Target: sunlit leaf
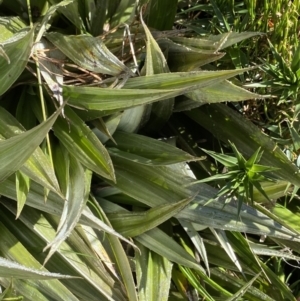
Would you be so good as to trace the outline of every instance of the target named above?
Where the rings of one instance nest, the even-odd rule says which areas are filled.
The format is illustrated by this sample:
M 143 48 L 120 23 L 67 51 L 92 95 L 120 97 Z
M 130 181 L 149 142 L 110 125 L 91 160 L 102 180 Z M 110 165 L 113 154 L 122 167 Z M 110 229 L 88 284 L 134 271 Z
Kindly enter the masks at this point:
M 37 279 L 66 278 L 73 278 L 70 276 L 66 276 L 64 275 L 47 272 L 45 271 L 37 270 L 23 266 L 21 264 L 11 261 L 8 260 L 4 258 L 0 257 L 0 273 L 1 277 L 9 277 L 29 279 Z
M 107 74 L 114 75 L 118 75 L 124 72 L 133 75 L 130 69 L 129 69 L 116 57 L 110 52 L 100 38 L 96 38 L 86 35 L 68 36 L 52 32 L 54 33 L 48 33 L 46 37 L 63 53 L 74 62 L 81 67 L 94 72 Z
M 23 71 L 28 61 L 33 43 L 34 30 L 32 29 L 31 31 L 18 33 L 13 36 L 7 40 L 1 42 L 1 48 L 4 54 L 0 58 L 0 65 L 1 73 L 0 80 L 1 78 L 0 91 L 0 95 L 4 94 L 7 91 L 20 75 Z
M 123 235 L 129 237 L 133 237 L 141 234 L 147 231 L 156 227 L 169 219 L 175 215 L 187 205 L 192 199 L 186 199 L 175 204 L 173 203 L 152 208 L 145 212 L 128 212 L 127 214 L 123 212 L 119 214 L 118 213 L 114 213 L 108 216 L 114 228 Z
M 96 136 L 89 127 L 87 127 L 71 108 L 67 107 L 65 109 L 66 119 L 59 117 L 53 128 L 56 135 L 67 150 L 85 166 L 91 170 L 101 175 L 114 181 L 115 178 L 112 163 L 107 151 Z
M 142 245 L 138 244 L 139 249 L 142 251 L 140 255 L 137 251 L 135 255 L 136 262 L 137 278 L 139 297 L 139 301 L 155 301 L 159 300 L 163 301 L 167 301 L 169 297 L 169 291 L 171 282 L 171 278 L 172 264 L 165 258 L 149 250 Z
M 140 18 L 147 38 L 146 47 L 146 51 L 145 66 L 146 76 L 163 73 L 170 73 L 165 57 L 156 41 L 153 37 L 150 31 L 144 22 L 141 14 Z M 158 103 L 153 103 L 151 110 L 150 122 L 147 126 L 151 128 L 152 131 L 161 127 L 170 117 L 173 110 L 174 104 L 174 98 L 170 98 Z M 151 13 L 151 8 L 153 9 L 152 5 L 150 9 L 150 15 Z
M 16 183 L 17 201 L 18 209 L 16 217 L 17 219 L 20 214 L 25 204 L 26 200 L 30 187 L 30 178 L 28 177 L 20 171 L 17 171 L 16 174 Z
M 42 150 L 38 147 L 20 169 L 20 171 L 33 180 L 51 190 L 56 192 L 60 194 L 59 186 L 54 172 L 53 167 L 48 157 L 44 154 Z M 7 139 L 18 135 L 24 132 L 24 129 L 20 123 L 7 111 L 4 108 L 0 107 L 0 133 Z
M 108 143 L 109 149 L 112 153 L 112 155 L 115 155 L 126 158 L 130 160 L 149 165 L 167 165 L 185 161 L 191 161 L 199 159 L 193 157 L 181 150 L 167 143 L 140 135 L 129 133 L 121 132 L 117 131 L 113 136 L 116 142 L 116 146 L 112 143 Z M 130 156 L 126 157 L 127 153 Z M 117 151 L 120 150 L 121 152 Z
M 90 190 L 91 174 L 88 170 L 84 170 L 80 163 L 73 157 L 71 155 L 70 159 L 69 180 L 67 190 L 67 199 L 64 204 L 64 208 L 62 212 L 62 216 L 58 227 L 58 231 L 56 236 L 54 240 L 47 245 L 44 250 L 50 249 L 50 250 L 44 262 L 44 264 L 49 260 L 52 255 L 59 247 L 62 242 L 69 236 L 71 232 L 75 227 L 80 218 L 81 214 L 85 207 L 89 194 Z
M 60 109 L 44 122 L 32 129 L 28 131 L 0 142 L 0 163 L 1 167 L 0 176 L 0 181 L 2 181 L 10 175 L 19 169 L 26 161 L 43 140 L 50 129 L 61 112 L 61 109 Z

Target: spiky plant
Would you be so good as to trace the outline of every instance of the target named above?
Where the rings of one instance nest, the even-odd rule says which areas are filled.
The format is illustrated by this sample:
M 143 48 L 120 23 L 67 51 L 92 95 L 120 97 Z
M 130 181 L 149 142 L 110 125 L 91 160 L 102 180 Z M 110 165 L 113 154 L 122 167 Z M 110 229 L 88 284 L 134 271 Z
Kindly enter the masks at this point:
M 299 244 L 298 232 L 275 209 L 273 213 L 255 203 L 237 203 L 232 195 L 232 202 L 222 198 L 209 202 L 217 196 L 218 189 L 196 181 L 215 172 L 208 161 L 201 161 L 203 153 L 195 144 L 200 137 L 194 137 L 204 127 L 225 143 L 231 140 L 248 160 L 260 147 L 261 163 L 277 168 L 273 176 L 277 186 L 260 183 L 269 198 L 282 196 L 287 183 L 299 185 L 297 170 L 274 144 L 253 125 L 224 104 L 207 105 L 203 104 L 252 99 L 259 96 L 232 84 L 226 80 L 246 70 L 206 71 L 204 66 L 223 57 L 221 50 L 256 33 L 232 33 L 202 38 L 190 29 L 173 28 L 178 1 L 93 0 L 77 1 L 12 1 L 4 0 L 0 7 L 6 15 L 0 18 L 1 33 L 0 132 L 0 187 L 1 201 L 0 284 L 4 289 L 1 300 L 111 300 L 115 301 L 156 300 L 295 300 L 291 290 L 263 260 L 262 255 L 298 260 L 296 256 L 273 248 L 285 245 L 295 250 Z M 157 140 L 164 133 L 177 136 L 183 151 L 166 141 Z M 267 244 L 258 244 L 258 235 L 268 235 Z

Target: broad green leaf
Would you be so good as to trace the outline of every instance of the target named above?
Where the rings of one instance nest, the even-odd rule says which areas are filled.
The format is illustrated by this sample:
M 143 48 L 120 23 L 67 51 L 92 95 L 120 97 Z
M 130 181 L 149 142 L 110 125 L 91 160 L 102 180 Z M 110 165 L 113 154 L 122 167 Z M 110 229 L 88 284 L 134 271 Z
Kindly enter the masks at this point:
M 175 72 L 190 71 L 194 71 L 198 70 L 202 66 L 208 64 L 217 60 L 223 57 L 225 53 L 221 53 L 215 52 L 211 50 L 202 50 L 184 45 L 177 44 L 172 41 L 168 39 L 159 39 L 158 42 L 161 48 L 166 51 L 167 55 L 168 61 L 171 71 Z
M 123 151 L 113 147 L 109 147 L 108 150 L 111 156 L 123 158 L 123 159 L 131 161 L 139 164 L 150 165 L 162 166 L 167 165 L 175 163 L 171 161 L 168 162 L 168 159 L 165 160 L 165 162 L 163 157 L 159 158 L 154 158 L 155 161 L 154 161 L 149 158 L 145 158 L 144 156 L 136 154 L 129 152 Z M 147 154 L 144 155 L 147 156 Z M 172 158 L 169 159 L 172 160 Z
M 213 85 L 206 87 L 187 93 L 186 96 L 190 99 L 197 102 L 204 103 L 216 103 L 228 101 L 232 102 L 235 101 L 241 101 L 251 99 L 259 98 L 263 98 L 264 96 L 256 94 L 235 85 L 228 81 L 224 81 L 217 85 Z
M 146 53 L 145 64 L 146 76 L 163 73 L 170 73 L 165 57 L 156 41 L 153 37 L 150 31 L 144 22 L 141 13 L 140 19 L 144 29 L 147 38 L 146 45 Z M 150 127 L 152 131 L 156 129 L 160 129 L 170 117 L 173 110 L 174 104 L 174 98 L 165 99 L 165 100 L 158 103 L 153 103 L 151 110 L 151 121 L 147 124 L 148 128 Z
M 241 70 L 217 71 L 211 72 L 207 71 L 174 73 L 164 74 L 157 74 L 150 76 L 137 77 L 128 79 L 123 89 L 100 88 L 75 86 L 64 86 L 63 91 L 64 97 L 68 99 L 68 103 L 76 107 L 91 110 L 99 110 L 103 111 L 120 110 L 165 99 L 183 94 L 189 92 L 194 89 L 210 85 L 215 84 L 240 73 L 246 71 L 246 69 Z
M 1 43 L 7 40 L 13 36 L 16 33 L 26 26 L 23 22 L 19 17 L 1 17 L 0 20 L 0 43 Z
M 193 223 L 196 230 L 198 222 L 202 228 L 205 225 L 217 229 L 233 230 L 239 232 L 252 233 L 258 235 L 264 235 L 280 238 L 286 237 L 287 240 L 292 239 L 299 242 L 300 238 L 295 231 L 292 231 L 278 222 L 276 222 L 261 212 L 249 206 L 242 204 L 240 214 L 241 220 L 236 219 L 237 204 L 232 201 L 231 203 L 227 204 L 223 198 L 222 202 L 220 199 L 212 201 L 206 205 L 205 204 L 209 199 L 199 198 L 200 194 L 195 197 L 195 203 L 181 211 L 176 217 Z
M 145 104 L 137 107 L 132 108 L 125 110 L 121 118 L 118 128 L 119 130 L 127 132 L 135 132 L 148 121 L 150 114 L 151 109 L 151 105 L 147 105 Z M 146 73 L 147 75 L 152 74 L 154 73 L 152 72 L 151 74 L 152 69 L 151 68 L 148 73 L 147 57 L 148 58 L 149 57 L 148 53 L 149 51 L 148 44 L 149 46 L 149 41 L 148 39 L 146 46 L 147 47 L 146 54 Z M 140 74 L 144 74 L 144 70 L 142 70 Z M 140 18 L 143 25 L 142 15 Z
M 100 38 L 96 38 L 86 35 L 68 36 L 58 33 L 53 32 L 46 35 L 47 39 L 48 39 L 63 53 L 76 64 L 85 69 L 98 73 L 113 75 L 120 75 L 121 73 L 125 73 L 133 75 L 130 69 L 129 69 L 116 57 L 110 52 Z
M 120 156 L 124 154 L 126 159 L 126 153 L 132 154 L 131 160 L 135 160 L 135 155 L 137 156 L 136 161 L 143 164 L 152 165 L 165 165 L 172 164 L 180 162 L 197 160 L 199 158 L 192 157 L 187 153 L 165 142 L 157 140 L 151 138 L 136 134 L 117 131 L 113 137 L 115 140 L 117 145 L 115 147 L 110 141 L 107 145 L 109 151 L 112 151 L 112 154 Z M 118 153 L 117 150 L 123 151 Z M 139 162 L 139 159 L 144 160 Z
M 137 251 L 135 255 L 136 265 L 137 281 L 137 285 L 139 296 L 139 301 L 165 301 L 169 300 L 169 294 L 171 279 L 172 264 L 165 258 L 149 250 L 142 245 L 138 244 L 139 249 L 142 251 L 140 255 Z
M 261 130 L 249 121 L 241 116 L 241 115 L 225 105 L 221 104 L 212 104 L 212 105 L 199 108 L 185 113 L 191 118 L 211 132 L 219 139 L 227 143 L 229 140 L 235 144 L 238 149 L 244 156 L 249 157 L 260 147 L 263 152 L 263 155 L 260 163 L 280 169 L 275 172 L 271 172 L 270 174 L 277 178 L 290 182 L 297 186 L 300 186 L 300 175 L 296 166 L 291 163 L 285 155 L 273 141 L 267 136 L 262 133 Z
M 1 277 L 7 277 L 7 278 L 11 277 L 21 279 L 52 279 L 59 278 L 63 279 L 72 278 L 71 276 L 61 275 L 62 274 L 51 273 L 46 271 L 42 271 L 37 269 L 33 269 L 22 265 L 16 262 L 0 257 L 0 273 Z
M 45 247 L 43 251 L 50 249 L 48 254 L 44 262 L 44 266 L 53 254 L 59 247 L 64 240 L 68 237 L 77 224 L 80 218 L 81 214 L 85 207 L 90 192 L 91 176 L 91 172 L 83 169 L 81 165 L 74 157 L 70 156 L 69 180 L 67 190 L 67 199 L 64 203 L 64 207 L 59 225 L 57 230 L 57 234 L 55 238 Z
M 174 96 L 176 96 L 184 93 L 183 89 L 166 90 L 150 89 L 122 89 L 100 88 L 76 86 L 64 86 L 63 93 L 65 98 L 68 98 L 68 105 L 89 110 L 97 110 L 102 111 L 108 115 L 112 113 L 116 113 L 117 111 L 135 107 L 141 105 L 147 104 Z
M 0 88 L 0 95 L 4 94 L 11 86 L 16 80 L 24 70 L 30 56 L 33 43 L 34 30 L 33 29 L 29 31 L 17 33 L 7 40 L 1 42 L 1 48 L 4 54 L 0 58 L 0 68 L 1 72 L 0 81 L 1 79 Z
M 44 154 L 42 150 L 38 147 L 32 154 L 29 158 L 20 169 L 20 171 L 33 180 L 51 190 L 59 194 L 60 194 L 60 190 L 52 165 L 48 157 Z M 4 108 L 0 107 L 0 133 L 7 139 L 18 135 L 24 133 L 24 129 L 20 123 L 7 111 Z
M 191 198 L 185 199 L 179 202 L 154 207 L 145 212 L 111 213 L 108 217 L 113 226 L 114 229 L 119 232 L 123 235 L 127 237 L 133 237 L 141 234 L 145 232 L 158 226 L 164 222 L 168 220 L 175 215 L 185 207 L 193 199 Z
M 116 231 L 110 226 L 109 226 L 104 222 L 98 218 L 88 210 L 87 209 L 82 212 L 82 215 L 79 222 L 83 224 L 104 232 L 116 237 L 117 238 L 124 241 L 125 242 L 130 245 L 134 248 L 136 248 L 136 246 L 131 241 L 127 239 Z
M 30 178 L 28 177 L 20 171 L 17 171 L 16 174 L 16 182 L 17 202 L 17 206 L 18 208 L 16 218 L 18 218 L 25 204 L 28 193 L 30 189 Z
M 25 163 L 20 169 L 20 170 L 34 181 L 44 186 L 45 188 L 55 192 L 60 195 L 61 195 L 60 189 L 52 166 L 49 157 L 43 153 L 43 151 L 38 147 L 33 154 Z
M 67 107 L 65 109 L 66 119 L 59 117 L 53 127 L 55 135 L 57 136 L 60 141 L 72 155 L 76 158 L 86 167 L 100 175 L 113 181 L 115 179 L 113 167 L 108 153 L 105 147 L 101 143 L 94 133 L 84 123 L 71 108 Z
M 185 178 L 180 175 L 176 172 L 172 171 L 171 168 L 165 167 L 152 166 L 137 164 L 134 162 L 117 157 L 112 157 L 116 174 L 116 184 L 113 185 L 129 196 L 150 207 L 160 206 L 160 205 L 178 201 L 196 194 L 198 192 L 192 193 L 183 185 L 187 182 Z
M 114 262 L 112 260 L 113 256 L 110 248 L 108 248 L 108 242 L 105 238 L 105 233 L 101 233 L 100 236 L 104 239 L 96 240 L 95 241 L 95 237 L 98 233 L 99 236 L 99 231 L 95 231 L 91 226 L 81 225 L 80 227 L 76 227 L 76 232 L 84 238 L 86 243 L 89 248 L 91 252 L 95 253 L 99 258 L 100 260 L 99 264 L 99 268 L 107 278 L 110 278 L 106 271 L 107 270 L 111 271 L 111 275 L 117 279 L 119 278 Z M 89 264 L 94 265 L 94 258 L 88 259 Z M 76 244 L 81 245 L 79 241 Z
M 203 38 L 192 38 L 182 37 L 170 36 L 169 38 L 173 41 L 180 44 L 184 45 L 188 47 L 193 47 L 202 49 L 206 49 L 219 50 L 226 48 L 239 42 L 257 35 L 261 35 L 263 33 L 255 32 L 228 32 L 230 33 L 225 33 L 218 35 L 211 35 L 207 37 Z
M 144 22 L 141 15 L 140 19 L 144 29 L 147 41 L 146 42 L 146 53 L 145 64 L 146 76 L 163 73 L 169 73 L 169 69 L 165 57 L 156 41 L 153 37 L 150 31 Z
M 214 239 L 212 242 L 210 240 L 209 244 L 206 240 L 205 246 L 207 251 L 208 257 L 210 264 L 227 270 L 239 272 L 237 268 L 220 245 L 216 243 Z M 246 257 L 241 258 L 239 256 L 240 263 L 245 274 L 251 275 L 255 275 L 257 274 L 256 269 L 255 271 L 256 266 L 252 267 Z M 211 277 L 213 276 L 213 272 L 214 268 L 211 268 Z
M 166 74 L 164 73 L 146 76 L 144 77 L 136 77 L 128 79 L 128 80 L 124 86 L 125 89 L 167 89 L 179 89 L 191 87 L 194 89 L 204 87 L 211 85 L 216 84 L 224 80 L 244 72 L 249 71 L 249 67 L 248 69 L 229 70 L 213 71 L 202 71 L 180 72 Z
M 20 168 L 32 154 L 41 143 L 53 125 L 58 116 L 61 112 L 61 109 L 52 115 L 52 116 L 42 123 L 34 128 L 28 131 L 0 142 L 0 163 L 1 167 L 0 176 L 0 181 L 2 181 Z

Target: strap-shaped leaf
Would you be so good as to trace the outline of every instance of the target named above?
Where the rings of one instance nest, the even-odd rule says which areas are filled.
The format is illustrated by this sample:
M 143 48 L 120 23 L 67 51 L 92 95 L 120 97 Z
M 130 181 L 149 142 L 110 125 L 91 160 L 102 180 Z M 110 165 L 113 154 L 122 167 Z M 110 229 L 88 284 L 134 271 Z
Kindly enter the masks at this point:
M 7 91 L 20 75 L 23 71 L 28 61 L 31 51 L 33 43 L 34 31 L 33 29 L 29 31 L 16 34 L 9 39 L 1 43 L 0 48 L 4 54 L 0 56 L 0 68 L 1 72 L 0 79 L 0 96 Z
M 124 86 L 125 89 L 183 89 L 192 88 L 192 89 L 204 87 L 215 84 L 219 83 L 219 82 L 232 77 L 241 73 L 248 71 L 254 68 L 246 68 L 244 69 L 231 70 L 209 71 L 202 71 L 180 72 L 166 74 L 164 73 L 146 76 L 147 77 L 137 77 L 128 79 L 128 80 Z
M 183 44 L 183 45 L 175 43 L 169 39 L 164 38 L 158 41 L 159 44 L 162 49 L 167 52 L 168 56 L 168 63 L 170 67 L 171 71 L 189 71 L 198 70 L 198 68 L 202 66 L 215 61 L 223 57 L 226 53 L 221 53 L 210 50 L 198 49 L 193 47 L 189 47 Z
M 68 278 L 72 278 L 71 276 L 67 276 L 59 274 L 47 272 L 48 271 L 43 271 L 26 267 L 20 264 L 13 261 L 8 260 L 4 258 L 0 257 L 0 273 L 1 277 L 5 277 L 9 278 L 10 277 L 22 279 L 47 279 L 64 278 L 64 279 Z
M 150 31 L 144 22 L 141 14 L 140 18 L 147 38 L 146 47 L 146 55 L 145 64 L 146 76 L 163 73 L 169 73 L 170 71 L 166 60 L 164 55 L 155 39 L 153 37 Z M 151 110 L 150 123 L 147 124 L 148 128 L 150 127 L 152 131 L 156 129 L 160 129 L 164 124 L 170 117 L 173 110 L 174 104 L 174 98 L 166 99 L 158 103 L 153 103 Z M 151 2 L 151 8 L 153 8 L 153 2 Z M 160 1 L 156 4 L 159 5 Z
M 165 73 L 133 78 L 128 79 L 123 89 L 100 88 L 76 86 L 64 86 L 63 91 L 64 97 L 68 99 L 68 103 L 77 107 L 92 110 L 108 111 L 111 110 L 121 110 L 165 99 L 187 93 L 198 88 L 216 84 L 245 71 L 249 69 L 242 69 L 238 70 L 231 70 L 208 72 L 210 71 Z
M 112 75 L 118 75 L 122 73 L 127 73 L 133 75 L 130 69 L 129 69 L 116 57 L 110 52 L 100 38 L 96 38 L 86 35 L 68 36 L 53 32 L 46 35 L 47 38 L 62 52 L 69 58 L 81 67 L 94 72 Z
M 188 47 L 193 47 L 203 49 L 220 50 L 235 44 L 246 39 L 250 38 L 254 36 L 260 35 L 263 33 L 255 32 L 230 32 L 217 35 L 211 35 L 207 37 L 203 38 L 191 38 L 176 36 L 170 36 L 169 38 L 173 41 L 180 44 L 184 45 Z
M 60 190 L 53 168 L 51 163 L 48 157 L 44 154 L 42 150 L 38 147 L 20 169 L 20 171 L 33 180 L 51 190 L 60 194 Z M 24 129 L 20 123 L 7 111 L 4 108 L 0 107 L 0 134 L 7 139 L 8 139 L 24 132 Z
M 272 172 L 272 175 L 277 178 L 290 182 L 297 186 L 300 186 L 300 176 L 298 168 L 293 164 L 289 160 L 286 156 L 268 136 L 263 134 L 259 128 L 236 112 L 227 106 L 222 104 L 211 104 L 213 105 L 202 107 L 185 113 L 188 115 L 188 116 L 211 132 L 219 139 L 227 143 L 229 139 L 245 157 L 250 157 L 260 146 L 263 153 L 260 163 L 271 167 L 279 168 L 276 172 Z M 214 121 L 214 126 L 212 126 L 212 121 Z
M 16 174 L 16 182 L 17 202 L 18 209 L 17 213 L 16 218 L 18 218 L 25 204 L 28 193 L 30 189 L 30 178 L 24 174 L 20 171 L 17 171 Z
M 136 266 L 137 280 L 139 296 L 139 301 L 167 301 L 169 297 L 169 291 L 171 282 L 172 268 L 172 263 L 165 258 L 149 250 L 141 244 L 137 244 L 141 251 L 140 255 L 137 251 L 135 256 L 136 262 Z
M 78 161 L 74 157 L 70 156 L 69 180 L 67 190 L 67 199 L 64 203 L 64 208 L 62 212 L 60 223 L 58 227 L 58 232 L 56 236 L 44 249 L 44 251 L 50 248 L 50 250 L 44 262 L 44 264 L 48 261 L 54 252 L 58 249 L 61 244 L 70 234 L 77 224 L 80 218 L 81 214 L 85 207 L 88 197 L 90 191 L 91 173 L 90 171 L 84 169 Z
M 158 228 L 154 228 L 143 234 L 139 236 L 135 237 L 135 240 L 147 247 L 149 249 L 157 253 L 171 261 L 184 266 L 189 267 L 198 271 L 203 275 L 206 275 L 204 270 L 189 253 L 185 251 L 183 247 L 182 247 L 174 240 L 164 232 Z
M 54 132 L 60 141 L 72 155 L 80 161 L 84 166 L 100 175 L 113 181 L 115 180 L 114 171 L 110 157 L 107 151 L 93 132 L 84 123 L 71 108 L 67 107 L 65 109 L 66 119 L 60 117 L 54 125 Z
M 185 207 L 193 198 L 188 198 L 190 199 L 185 199 L 179 202 L 159 206 L 152 208 L 145 212 L 131 212 L 113 213 L 110 215 L 108 215 L 110 221 L 115 229 L 123 235 L 129 237 L 133 237 L 141 234 L 147 231 L 156 227 L 164 222 L 168 220 L 175 215 Z
M 114 155 L 129 159 L 142 164 L 151 165 L 167 165 L 176 163 L 180 162 L 198 160 L 198 158 L 194 157 L 183 151 L 165 142 L 157 140 L 151 138 L 136 134 L 117 131 L 113 137 L 116 142 L 116 146 L 111 142 L 108 143 L 108 150 Z
M 1 168 L 0 173 L 0 181 L 2 181 L 9 176 L 19 169 L 25 163 L 35 150 L 41 143 L 44 139 L 46 135 L 53 125 L 58 116 L 61 112 L 61 108 L 44 122 L 32 129 L 28 131 L 0 142 L 0 164 Z

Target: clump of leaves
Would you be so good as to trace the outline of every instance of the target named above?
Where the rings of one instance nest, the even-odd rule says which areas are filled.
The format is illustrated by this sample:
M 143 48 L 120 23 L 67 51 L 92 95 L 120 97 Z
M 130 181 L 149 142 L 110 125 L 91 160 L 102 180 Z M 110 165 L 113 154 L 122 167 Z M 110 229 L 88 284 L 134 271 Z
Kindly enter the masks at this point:
M 238 216 L 239 216 L 242 204 L 250 201 L 254 202 L 253 192 L 254 186 L 269 202 L 270 200 L 260 183 L 264 181 L 268 181 L 273 180 L 271 176 L 267 174 L 268 172 L 278 170 L 278 168 L 258 164 L 263 154 L 260 147 L 247 161 L 244 157 L 237 149 L 235 145 L 229 141 L 229 143 L 234 153 L 235 157 L 202 149 L 206 153 L 223 165 L 227 172 L 221 174 L 220 173 L 196 182 L 201 183 L 214 181 L 225 180 L 226 184 L 218 191 L 217 197 L 226 196 L 225 204 L 231 201 L 233 197 L 236 197 L 238 201 Z
M 273 62 L 269 62 L 265 60 L 260 60 L 264 63 L 260 68 L 265 72 L 268 78 L 260 83 L 252 84 L 248 85 L 248 87 L 259 87 L 266 88 L 270 89 L 271 93 L 279 97 L 278 105 L 286 102 L 290 100 L 296 101 L 298 97 L 300 84 L 300 45 L 294 47 L 293 51 L 294 55 L 292 60 L 290 63 L 285 61 L 282 55 L 278 52 L 276 50 L 272 43 L 269 41 L 269 48 L 272 52 L 274 58 Z

